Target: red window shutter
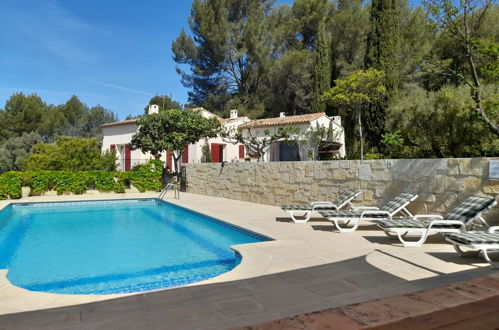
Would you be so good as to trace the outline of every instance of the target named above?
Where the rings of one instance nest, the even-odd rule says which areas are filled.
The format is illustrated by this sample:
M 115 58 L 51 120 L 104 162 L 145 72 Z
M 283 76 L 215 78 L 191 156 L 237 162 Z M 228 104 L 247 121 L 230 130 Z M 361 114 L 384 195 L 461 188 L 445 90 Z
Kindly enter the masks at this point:
M 168 150 L 166 153 L 166 164 L 168 168 L 172 171 L 173 171 L 172 162 L 172 156 Z
M 184 148 L 182 156 L 182 163 L 188 163 L 189 157 L 188 147 L 189 145 L 187 144 L 183 146 L 185 147 Z
M 115 152 L 116 148 L 116 145 L 115 144 L 111 144 L 110 146 L 110 150 L 111 152 Z
M 125 146 L 125 171 L 130 171 L 131 169 L 131 149 L 129 144 L 128 144 L 126 145 Z
M 245 156 L 245 146 L 243 145 L 239 145 L 239 158 L 244 158 Z
M 221 162 L 220 153 L 220 144 L 212 143 L 211 146 L 211 153 L 212 161 L 213 163 L 217 163 Z

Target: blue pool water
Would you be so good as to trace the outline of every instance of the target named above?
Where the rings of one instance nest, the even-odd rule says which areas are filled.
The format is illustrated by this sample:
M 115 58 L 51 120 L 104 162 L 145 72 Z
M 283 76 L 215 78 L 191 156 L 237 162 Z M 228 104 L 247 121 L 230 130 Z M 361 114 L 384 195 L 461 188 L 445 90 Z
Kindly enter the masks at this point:
M 11 205 L 0 212 L 0 269 L 9 269 L 8 278 L 14 285 L 30 290 L 70 294 L 103 294 L 146 291 L 181 285 L 210 278 L 231 270 L 239 263 L 240 257 L 231 249 L 230 245 L 265 241 L 266 237 L 180 207 L 154 199 L 141 200 L 16 204 Z

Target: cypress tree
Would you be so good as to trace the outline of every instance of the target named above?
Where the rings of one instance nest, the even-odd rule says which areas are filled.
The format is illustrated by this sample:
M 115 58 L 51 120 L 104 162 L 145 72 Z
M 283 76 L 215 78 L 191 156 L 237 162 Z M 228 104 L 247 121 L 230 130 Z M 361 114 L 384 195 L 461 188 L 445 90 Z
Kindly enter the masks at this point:
M 386 75 L 385 85 L 388 91 L 388 96 L 381 100 L 371 105 L 364 115 L 366 139 L 371 146 L 378 146 L 385 129 L 385 122 L 386 112 L 390 98 L 398 88 L 399 82 L 399 66 L 397 55 L 399 48 L 399 21 L 398 0 L 372 0 L 370 15 L 370 26 L 367 38 L 366 54 L 364 60 L 364 65 L 366 69 L 372 68 L 384 71 Z
M 325 91 L 329 90 L 331 86 L 332 69 L 332 58 L 331 54 L 332 50 L 331 43 L 332 45 L 330 33 L 327 33 L 324 22 L 320 24 L 318 32 L 315 50 L 315 65 L 313 79 L 313 95 L 311 107 L 311 111 L 315 113 L 320 112 L 325 112 L 326 108 L 326 104 L 321 99 Z

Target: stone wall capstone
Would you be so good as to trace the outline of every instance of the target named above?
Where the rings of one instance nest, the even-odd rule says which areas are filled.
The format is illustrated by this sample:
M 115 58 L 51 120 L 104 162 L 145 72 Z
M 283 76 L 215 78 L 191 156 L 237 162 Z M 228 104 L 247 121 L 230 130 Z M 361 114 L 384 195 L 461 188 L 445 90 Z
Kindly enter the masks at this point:
M 420 197 L 408 208 L 414 213 L 444 213 L 469 196 L 476 195 L 495 197 L 499 194 L 499 180 L 488 180 L 488 161 L 498 158 L 462 158 L 460 159 L 411 159 L 389 160 L 351 160 L 304 162 L 281 162 L 259 163 L 255 162 L 225 163 L 223 168 L 220 163 L 186 164 L 185 169 L 186 186 L 187 192 L 278 206 L 285 204 L 302 204 L 317 200 L 334 200 L 342 190 L 359 187 L 363 192 L 358 202 L 362 204 L 380 205 L 401 192 L 417 193 Z M 499 205 L 485 218 L 499 214 Z

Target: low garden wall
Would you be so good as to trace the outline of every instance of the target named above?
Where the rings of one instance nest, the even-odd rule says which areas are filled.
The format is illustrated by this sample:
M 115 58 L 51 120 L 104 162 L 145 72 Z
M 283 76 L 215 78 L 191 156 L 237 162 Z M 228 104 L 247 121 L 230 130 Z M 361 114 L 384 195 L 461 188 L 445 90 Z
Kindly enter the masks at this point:
M 472 159 L 414 159 L 392 160 L 352 160 L 309 162 L 236 163 L 227 163 L 222 167 L 220 163 L 204 164 L 187 164 L 184 168 L 187 192 L 272 205 L 293 204 L 301 204 L 316 200 L 330 200 L 335 198 L 340 191 L 349 188 L 360 188 L 364 191 L 360 198 L 362 203 L 379 205 L 402 191 L 417 193 L 420 198 L 409 208 L 415 212 L 421 213 L 434 212 L 444 212 L 472 194 L 495 197 L 499 192 L 499 180 L 489 179 L 489 162 L 493 158 L 474 158 Z M 488 215 L 499 214 L 499 206 Z

